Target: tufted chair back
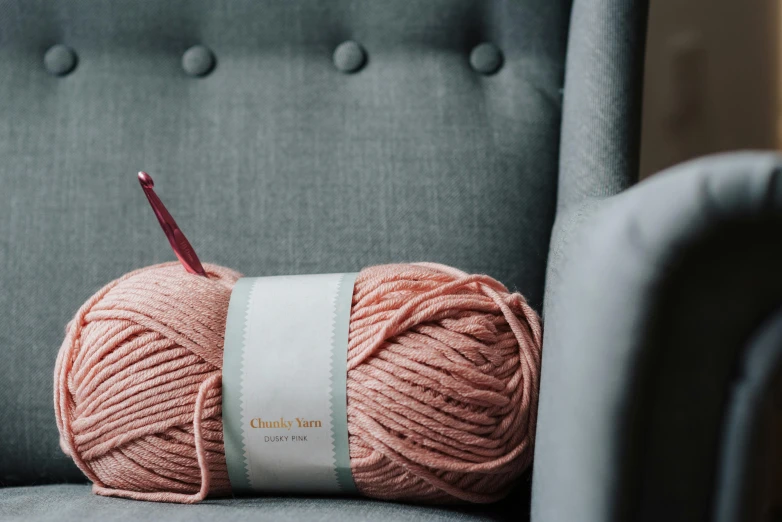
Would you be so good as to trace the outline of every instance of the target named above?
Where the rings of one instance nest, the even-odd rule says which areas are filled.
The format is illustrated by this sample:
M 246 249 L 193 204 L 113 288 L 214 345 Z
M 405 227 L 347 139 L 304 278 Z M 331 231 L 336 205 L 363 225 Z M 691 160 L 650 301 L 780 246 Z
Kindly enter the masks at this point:
M 52 407 L 51 373 L 64 326 L 79 305 L 104 283 L 132 269 L 173 258 L 134 177 L 138 170 L 151 172 L 161 195 L 204 261 L 227 265 L 249 275 L 356 271 L 370 264 L 427 260 L 489 274 L 521 292 L 541 311 L 549 243 L 556 216 L 590 194 L 620 191 L 636 174 L 639 81 L 644 8 L 637 1 L 570 0 L 171 0 L 164 2 L 128 0 L 3 0 L 0 7 L 0 315 L 0 484 L 13 485 L 84 480 L 58 446 Z

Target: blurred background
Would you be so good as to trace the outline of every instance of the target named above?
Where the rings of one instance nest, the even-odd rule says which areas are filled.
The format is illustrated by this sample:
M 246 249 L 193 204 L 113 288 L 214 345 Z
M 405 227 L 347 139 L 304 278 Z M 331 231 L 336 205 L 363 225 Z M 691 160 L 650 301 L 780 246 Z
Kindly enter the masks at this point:
M 645 177 L 673 164 L 709 153 L 740 149 L 782 149 L 781 75 L 779 63 L 782 45 L 782 11 L 778 0 L 651 0 L 650 5 L 644 96 L 641 160 L 641 176 Z

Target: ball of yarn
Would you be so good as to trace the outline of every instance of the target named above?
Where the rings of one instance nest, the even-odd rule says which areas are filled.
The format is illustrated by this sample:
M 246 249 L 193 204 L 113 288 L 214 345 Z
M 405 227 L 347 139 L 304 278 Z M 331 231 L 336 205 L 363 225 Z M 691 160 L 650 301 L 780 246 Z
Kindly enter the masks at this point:
M 348 437 L 351 470 L 359 492 L 369 497 L 420 502 L 491 502 L 503 497 L 531 460 L 535 429 L 541 344 L 541 322 L 522 297 L 486 275 L 470 275 L 443 265 L 421 263 L 377 266 L 362 269 L 355 282 L 349 330 L 347 389 Z M 223 267 L 205 264 L 208 277 L 189 275 L 175 262 L 140 269 L 111 282 L 89 299 L 69 324 L 55 367 L 54 400 L 61 447 L 90 479 L 97 494 L 155 501 L 196 502 L 208 496 L 231 493 L 223 446 L 221 411 L 221 371 L 225 324 L 231 289 L 241 274 Z

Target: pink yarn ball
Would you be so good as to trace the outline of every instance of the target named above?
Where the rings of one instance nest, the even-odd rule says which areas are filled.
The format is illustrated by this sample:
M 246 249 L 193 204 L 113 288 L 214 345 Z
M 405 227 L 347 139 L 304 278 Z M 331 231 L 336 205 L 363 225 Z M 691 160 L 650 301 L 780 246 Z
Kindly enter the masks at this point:
M 374 266 L 360 271 L 354 289 L 349 332 L 347 391 L 349 445 L 352 474 L 359 492 L 369 497 L 420 502 L 491 502 L 502 498 L 530 463 L 534 441 L 541 348 L 541 321 L 522 297 L 486 275 L 470 275 L 443 265 L 421 263 Z M 97 494 L 155 501 L 193 502 L 230 492 L 222 435 L 220 383 L 225 324 L 231 289 L 241 274 L 221 266 L 205 265 L 209 278 L 188 274 L 175 262 L 140 269 L 111 282 L 89 299 L 69 324 L 57 361 L 54 377 L 54 401 L 62 448 L 92 481 Z

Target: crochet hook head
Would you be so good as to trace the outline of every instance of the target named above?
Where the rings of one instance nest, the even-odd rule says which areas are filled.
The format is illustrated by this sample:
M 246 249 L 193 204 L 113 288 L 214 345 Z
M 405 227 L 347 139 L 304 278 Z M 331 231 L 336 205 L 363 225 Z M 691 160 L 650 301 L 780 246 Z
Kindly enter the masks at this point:
M 186 270 L 191 273 L 206 276 L 206 273 L 199 259 L 194 250 L 186 238 L 177 225 L 175 221 L 154 191 L 154 180 L 144 171 L 138 173 L 139 182 L 163 230 L 166 235 L 175 254 Z

